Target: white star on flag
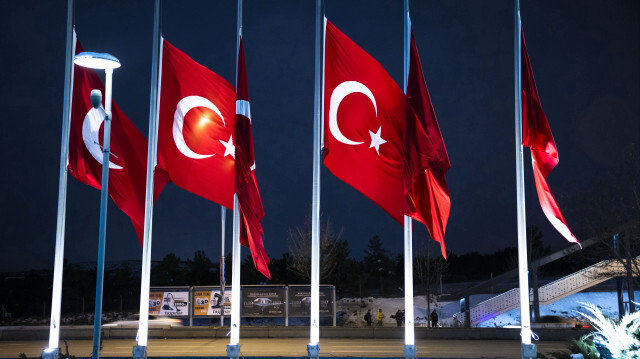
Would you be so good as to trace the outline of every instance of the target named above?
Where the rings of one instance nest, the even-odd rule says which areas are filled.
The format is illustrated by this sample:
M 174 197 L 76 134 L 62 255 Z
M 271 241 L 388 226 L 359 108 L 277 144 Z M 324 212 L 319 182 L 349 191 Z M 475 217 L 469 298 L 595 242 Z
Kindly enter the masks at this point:
M 373 133 L 370 129 L 369 131 L 371 138 L 371 143 L 369 148 L 375 148 L 379 156 L 379 146 L 382 144 L 386 143 L 387 141 L 381 138 L 381 126 L 376 133 Z
M 231 135 L 228 141 L 218 140 L 224 145 L 225 149 L 224 157 L 226 157 L 227 155 L 231 155 L 235 160 L 235 147 L 233 143 L 232 136 L 233 135 Z

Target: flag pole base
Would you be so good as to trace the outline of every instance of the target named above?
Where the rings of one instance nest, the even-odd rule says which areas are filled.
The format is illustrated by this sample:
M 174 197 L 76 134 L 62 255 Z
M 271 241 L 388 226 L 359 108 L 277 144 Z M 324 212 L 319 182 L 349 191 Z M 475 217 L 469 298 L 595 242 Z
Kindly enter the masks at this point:
M 59 355 L 59 348 L 46 348 L 48 349 L 44 349 L 42 353 L 42 359 L 58 359 Z
M 414 345 L 409 345 L 405 344 L 404 347 L 404 354 L 405 358 L 410 359 L 415 359 L 416 357 L 416 346 Z
M 137 346 L 133 346 L 133 350 L 132 355 L 133 353 L 133 359 L 146 359 L 147 357 L 147 348 L 146 346 L 136 345 Z
M 311 359 L 315 359 L 319 358 L 319 350 L 320 352 L 319 344 L 313 344 L 315 345 L 309 344 L 307 346 L 308 357 Z
M 522 357 L 526 359 L 535 358 L 537 357 L 537 349 L 535 344 L 522 344 Z
M 232 358 L 235 359 L 239 358 L 240 346 L 239 344 L 228 344 L 227 347 L 227 354 L 228 358 Z

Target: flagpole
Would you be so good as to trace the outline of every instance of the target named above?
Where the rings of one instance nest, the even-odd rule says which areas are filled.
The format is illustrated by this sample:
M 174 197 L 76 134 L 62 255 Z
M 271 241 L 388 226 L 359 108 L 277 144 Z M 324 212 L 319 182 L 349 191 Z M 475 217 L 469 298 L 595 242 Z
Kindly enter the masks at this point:
M 227 355 L 231 358 L 238 358 L 240 347 L 239 343 L 240 319 L 240 267 L 241 256 L 240 233 L 240 208 L 237 193 L 234 193 L 233 222 L 232 247 L 232 289 L 230 335 L 230 342 L 227 346 Z M 236 92 L 238 84 L 238 61 L 240 42 L 242 35 L 242 0 L 238 0 L 237 5 L 237 32 L 236 63 Z
M 413 297 L 413 273 L 412 250 L 412 221 L 411 217 L 404 215 L 404 282 L 405 288 L 404 292 L 405 296 L 405 341 L 404 350 L 405 358 L 416 358 L 416 352 L 414 326 Z M 404 0 L 404 81 L 404 90 L 406 95 L 407 91 L 410 61 L 410 53 L 411 22 L 409 12 L 409 0 Z
M 239 358 L 239 346 L 240 309 L 240 263 L 241 259 L 240 232 L 240 216 L 239 203 L 237 194 L 234 194 L 233 226 L 232 243 L 232 254 L 231 307 L 230 340 L 230 342 L 227 346 L 227 353 L 230 358 Z
M 319 223 L 320 209 L 320 167 L 322 151 L 321 138 L 323 115 L 323 109 L 322 96 L 324 68 L 323 69 L 324 49 L 324 0 L 316 0 L 316 25 L 315 48 L 315 77 L 314 100 L 314 112 L 313 165 L 312 213 L 311 269 L 310 341 L 307 346 L 307 350 L 309 358 L 318 358 L 320 349 L 319 346 L 319 285 L 320 247 L 319 243 L 320 231 Z
M 58 201 L 54 265 L 49 343 L 48 348 L 44 349 L 42 355 L 43 359 L 53 359 L 58 357 L 60 328 L 62 287 L 64 256 L 65 222 L 66 218 L 67 172 L 68 159 L 73 85 L 73 57 L 75 53 L 76 34 L 74 28 L 74 0 L 68 0 L 67 9 L 67 22 L 65 68 L 65 73 L 62 128 L 61 153 L 60 157 Z
M 220 327 L 224 327 L 224 305 L 225 283 L 225 241 L 226 211 L 226 207 L 221 206 L 221 246 L 220 267 L 219 271 L 220 275 L 220 292 L 222 300 L 220 318 Z
M 531 343 L 532 333 L 530 325 L 530 305 L 528 275 L 526 225 L 523 157 L 522 134 L 522 100 L 521 77 L 521 30 L 519 0 L 515 0 L 515 17 L 514 60 L 515 104 L 516 169 L 517 189 L 518 252 L 519 289 L 520 299 L 521 323 L 521 354 L 522 358 L 534 358 L 536 355 L 536 349 L 535 345 Z
M 133 358 L 142 359 L 147 358 L 149 300 L 150 285 L 152 230 L 154 179 L 155 168 L 157 164 L 157 141 L 159 106 L 161 87 L 162 48 L 161 13 L 161 0 L 154 0 L 154 22 L 152 56 L 151 92 L 150 97 L 149 136 L 147 164 L 145 207 L 145 220 L 144 225 L 142 263 L 139 320 L 139 327 L 137 335 L 137 345 L 133 347 Z
M 111 124 L 112 118 L 111 105 L 112 99 L 112 85 L 113 69 L 107 68 L 105 71 L 105 98 L 104 102 L 106 115 L 104 121 L 103 157 L 102 166 L 101 196 L 100 207 L 98 254 L 96 269 L 96 289 L 94 318 L 92 359 L 98 359 L 100 354 L 101 320 L 103 295 L 104 269 L 106 242 L 108 199 L 109 193 L 108 189 L 109 179 L 110 149 Z

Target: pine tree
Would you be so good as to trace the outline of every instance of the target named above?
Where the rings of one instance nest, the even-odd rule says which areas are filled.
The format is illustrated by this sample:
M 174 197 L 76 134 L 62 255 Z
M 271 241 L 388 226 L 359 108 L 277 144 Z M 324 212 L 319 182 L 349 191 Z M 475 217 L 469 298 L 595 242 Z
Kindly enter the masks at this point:
M 375 235 L 372 239 L 369 240 L 368 247 L 364 250 L 365 256 L 363 262 L 365 271 L 371 281 L 377 280 L 380 292 L 382 293 L 384 280 L 393 274 L 393 261 L 388 250 L 384 248 L 381 240 L 379 236 Z

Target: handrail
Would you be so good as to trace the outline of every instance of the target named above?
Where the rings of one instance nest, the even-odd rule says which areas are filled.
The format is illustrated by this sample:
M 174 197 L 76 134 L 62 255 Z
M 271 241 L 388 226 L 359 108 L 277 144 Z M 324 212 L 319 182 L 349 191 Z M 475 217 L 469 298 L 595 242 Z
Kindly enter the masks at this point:
M 619 261 L 605 260 L 540 287 L 539 288 L 539 298 L 540 304 L 546 305 L 617 276 L 624 275 L 626 271 L 625 265 Z M 519 287 L 511 290 L 484 301 L 474 306 L 470 309 L 471 325 L 476 325 L 482 322 L 519 307 L 520 303 L 519 298 Z M 453 315 L 454 320 L 463 323 L 465 314 L 460 312 Z M 640 264 L 640 255 L 634 259 L 637 265 Z M 533 299 L 533 293 L 531 288 L 530 294 L 530 298 Z

